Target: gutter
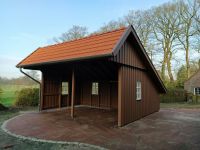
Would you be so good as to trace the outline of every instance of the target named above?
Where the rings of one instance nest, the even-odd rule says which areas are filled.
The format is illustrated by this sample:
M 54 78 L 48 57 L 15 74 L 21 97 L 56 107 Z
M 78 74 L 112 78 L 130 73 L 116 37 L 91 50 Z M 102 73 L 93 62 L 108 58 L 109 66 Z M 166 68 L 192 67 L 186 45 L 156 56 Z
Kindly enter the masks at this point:
M 39 84 L 40 88 L 39 89 L 39 101 L 38 108 L 39 106 L 39 111 L 41 111 L 40 105 L 41 103 L 41 82 L 35 79 L 23 71 L 22 68 L 19 68 L 21 73 L 22 73 L 26 76 L 33 80 L 34 81 Z

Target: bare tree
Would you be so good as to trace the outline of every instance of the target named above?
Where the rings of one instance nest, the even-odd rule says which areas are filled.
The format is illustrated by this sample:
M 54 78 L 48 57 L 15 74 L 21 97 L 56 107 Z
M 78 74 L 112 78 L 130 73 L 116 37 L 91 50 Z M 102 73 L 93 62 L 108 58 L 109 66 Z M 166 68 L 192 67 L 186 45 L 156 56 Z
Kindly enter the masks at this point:
M 100 28 L 97 32 L 98 33 L 111 31 L 122 27 L 126 26 L 125 22 L 121 19 L 116 20 L 118 21 L 113 20 L 105 24 L 101 27 Z
M 196 5 L 197 11 L 195 17 L 194 17 L 196 22 L 195 25 L 196 25 L 196 29 L 198 32 L 199 35 L 200 33 L 200 0 L 196 0 L 195 3 L 196 1 Z
M 35 79 L 38 80 L 40 80 L 40 78 L 38 73 L 39 72 L 35 70 L 31 70 L 27 72 L 28 74 L 29 75 Z
M 189 53 L 191 49 L 191 42 L 194 41 L 194 36 L 198 34 L 198 31 L 196 29 L 196 25 L 198 25 L 194 22 L 196 22 L 195 18 L 197 15 L 197 14 L 199 7 L 197 1 L 198 0 L 191 0 L 193 1 L 188 1 L 188 3 L 183 2 L 185 1 L 180 1 L 177 6 L 178 8 L 178 12 L 181 22 L 181 24 L 179 29 L 177 32 L 177 36 L 179 40 L 182 45 L 185 52 L 186 71 L 187 78 L 189 78 L 190 74 L 190 62 Z
M 154 24 L 153 26 L 154 36 L 158 43 L 159 44 L 161 45 L 161 50 L 160 52 L 162 53 L 163 57 L 161 68 L 161 76 L 164 81 L 166 77 L 165 72 L 166 72 L 166 68 L 167 66 L 168 75 L 170 79 L 171 83 L 172 81 L 173 83 L 174 79 L 172 71 L 172 66 L 171 62 L 173 57 L 173 54 L 177 51 L 176 46 L 177 48 L 176 38 L 177 40 L 176 33 L 180 23 L 179 17 L 176 11 L 176 3 L 167 3 L 155 8 L 154 7 L 153 13 L 154 11 L 154 16 L 153 20 Z
M 74 25 L 74 26 L 67 31 L 68 32 L 63 33 L 60 37 L 52 39 L 57 43 L 78 39 L 86 36 L 87 34 L 88 36 L 88 32 L 87 27 L 80 26 Z
M 131 24 L 133 25 L 136 30 L 137 33 L 140 38 L 141 42 L 142 42 L 144 47 L 147 48 L 148 43 L 149 41 L 149 37 L 152 31 L 152 16 L 150 11 L 148 10 L 144 11 L 129 11 L 128 15 L 127 15 L 124 17 L 126 22 L 130 25 Z

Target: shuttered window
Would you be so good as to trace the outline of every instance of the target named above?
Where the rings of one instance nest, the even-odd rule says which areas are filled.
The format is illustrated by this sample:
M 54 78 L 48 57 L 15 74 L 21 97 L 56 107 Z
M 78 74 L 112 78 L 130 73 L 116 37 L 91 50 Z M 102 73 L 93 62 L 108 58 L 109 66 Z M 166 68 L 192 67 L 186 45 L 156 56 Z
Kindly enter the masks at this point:
M 142 96 L 141 85 L 141 81 L 137 81 L 136 84 L 136 100 L 141 100 Z
M 99 87 L 99 83 L 97 82 L 92 82 L 92 95 L 98 95 L 99 91 L 98 93 Z
M 62 95 L 68 95 L 69 93 L 69 86 L 68 82 L 62 82 Z

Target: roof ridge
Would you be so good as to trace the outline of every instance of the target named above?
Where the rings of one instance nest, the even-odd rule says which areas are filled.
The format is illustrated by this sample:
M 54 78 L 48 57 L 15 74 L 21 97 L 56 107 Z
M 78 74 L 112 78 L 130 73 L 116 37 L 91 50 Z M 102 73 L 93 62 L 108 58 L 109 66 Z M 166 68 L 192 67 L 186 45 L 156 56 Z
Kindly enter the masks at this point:
M 109 31 L 101 32 L 102 33 L 91 34 L 85 37 L 80 38 L 67 41 L 66 41 L 59 43 L 54 44 L 45 46 L 43 47 L 39 47 L 41 48 L 45 48 L 54 46 L 61 45 L 63 44 L 72 42 L 81 40 L 94 37 L 97 36 L 109 33 L 119 31 L 123 29 L 126 29 L 128 27 L 124 26 L 122 27 L 120 27 L 120 28 Z

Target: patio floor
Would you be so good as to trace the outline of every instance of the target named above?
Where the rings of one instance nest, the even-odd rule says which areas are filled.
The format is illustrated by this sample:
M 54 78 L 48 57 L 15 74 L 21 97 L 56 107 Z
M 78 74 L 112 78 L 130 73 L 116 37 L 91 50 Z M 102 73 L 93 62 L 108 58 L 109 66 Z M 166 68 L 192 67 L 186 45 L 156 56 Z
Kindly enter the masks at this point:
M 59 141 L 77 142 L 86 143 L 99 146 L 110 149 L 160 149 L 164 150 L 173 149 L 193 149 L 200 150 L 200 110 L 194 109 L 161 109 L 160 111 L 121 128 L 116 127 L 117 121 L 117 113 L 114 111 L 94 109 L 95 108 L 84 108 L 80 107 L 75 109 L 75 119 L 70 119 L 70 110 L 64 110 L 55 112 L 27 113 L 14 118 L 8 121 L 5 128 L 14 134 L 43 139 Z

